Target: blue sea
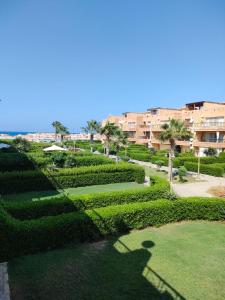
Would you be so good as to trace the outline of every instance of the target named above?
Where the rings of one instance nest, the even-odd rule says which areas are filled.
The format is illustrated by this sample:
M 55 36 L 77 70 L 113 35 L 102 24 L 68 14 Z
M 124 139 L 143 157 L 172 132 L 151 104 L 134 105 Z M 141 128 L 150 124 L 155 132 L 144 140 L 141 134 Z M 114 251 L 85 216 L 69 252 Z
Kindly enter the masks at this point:
M 36 133 L 34 132 L 27 132 L 13 131 L 0 131 L 0 134 L 6 134 L 11 136 L 15 136 L 21 134 L 19 135 L 23 135 L 31 133 Z

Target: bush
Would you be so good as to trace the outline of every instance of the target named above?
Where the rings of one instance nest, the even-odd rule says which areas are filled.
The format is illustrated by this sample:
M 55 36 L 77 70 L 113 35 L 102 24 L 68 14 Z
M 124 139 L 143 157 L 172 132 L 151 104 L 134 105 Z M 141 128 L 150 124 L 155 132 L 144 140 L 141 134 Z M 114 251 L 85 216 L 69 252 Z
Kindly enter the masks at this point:
M 52 155 L 53 163 L 54 163 L 56 167 L 58 167 L 62 168 L 64 166 L 66 159 L 66 154 L 63 152 L 57 152 Z
M 152 156 L 151 161 L 153 164 L 156 164 L 157 161 L 161 161 L 163 166 L 168 166 L 168 158 L 161 156 Z
M 159 160 L 155 161 L 155 164 L 160 168 L 162 165 L 163 167 L 164 161 L 162 160 Z
M 39 219 L 22 221 L 15 219 L 8 214 L 4 209 L 0 207 L 0 243 L 5 246 L 0 248 L 0 260 L 3 261 L 15 256 L 34 253 L 40 251 L 56 248 L 72 242 L 81 242 L 100 239 L 103 236 L 113 235 L 125 232 L 131 229 L 139 229 L 148 226 L 157 226 L 173 222 L 185 220 L 225 220 L 225 200 L 216 198 L 181 198 L 175 201 L 161 200 L 138 203 L 138 202 L 121 205 L 111 206 L 87 210 L 84 212 L 75 212 L 53 216 L 44 217 Z
M 129 157 L 132 159 L 136 160 L 149 162 L 151 161 L 151 157 L 149 153 L 133 152 L 129 152 Z
M 185 177 L 187 174 L 187 170 L 184 166 L 180 166 L 182 167 L 179 167 L 178 172 L 179 180 L 182 182 L 184 182 L 184 178 L 182 177 Z
M 221 167 L 205 164 L 200 164 L 200 173 L 209 175 L 219 177 L 223 177 L 224 169 Z M 185 162 L 184 164 L 185 168 L 189 171 L 196 172 L 198 171 L 198 165 L 197 163 Z
M 18 137 L 14 139 L 12 143 L 12 146 L 16 148 L 19 152 L 27 152 L 31 149 L 31 145 L 29 141 L 20 137 Z
M 22 153 L 1 153 L 0 156 L 0 168 L 1 172 L 14 171 L 29 170 L 33 170 L 35 167 L 33 162 L 27 156 Z
M 0 194 L 6 194 L 30 191 L 34 191 L 66 188 L 71 187 L 105 184 L 123 182 L 130 182 L 135 181 L 143 184 L 145 176 L 144 170 L 142 167 L 125 163 L 121 163 L 119 164 L 112 164 L 75 168 L 61 169 L 54 171 L 47 171 L 49 170 L 38 171 L 10 172 L 0 173 Z
M 156 200 L 160 198 L 165 198 L 174 199 L 174 195 L 169 193 L 170 187 L 168 182 L 164 179 L 155 176 L 151 177 L 151 181 L 152 185 L 143 189 L 144 190 L 137 189 L 121 191 L 110 192 L 100 193 L 94 193 L 86 195 L 70 195 L 66 196 L 62 194 L 58 196 L 52 197 L 48 200 L 29 202 L 7 202 L 3 203 L 4 208 L 14 217 L 22 220 L 39 218 L 43 216 L 50 216 L 80 210 L 92 209 L 112 205 L 118 205 L 128 203 L 149 201 Z
M 214 148 L 209 147 L 208 149 L 204 150 L 204 154 L 206 154 L 206 156 L 215 156 L 217 154 L 217 150 Z

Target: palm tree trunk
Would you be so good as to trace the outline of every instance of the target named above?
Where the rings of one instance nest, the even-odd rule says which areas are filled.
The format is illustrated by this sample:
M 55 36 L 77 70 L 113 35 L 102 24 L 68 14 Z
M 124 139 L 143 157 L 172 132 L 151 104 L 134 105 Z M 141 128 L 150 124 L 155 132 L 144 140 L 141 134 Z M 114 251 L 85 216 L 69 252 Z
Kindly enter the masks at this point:
M 174 156 L 175 144 L 174 140 L 170 140 L 170 148 L 169 152 L 168 165 L 168 179 L 171 183 L 173 179 L 173 163 L 172 159 Z
M 91 148 L 91 152 L 93 152 L 93 145 L 94 135 L 92 134 L 90 134 L 90 140 Z
M 109 140 L 107 138 L 106 145 L 106 155 L 109 156 Z

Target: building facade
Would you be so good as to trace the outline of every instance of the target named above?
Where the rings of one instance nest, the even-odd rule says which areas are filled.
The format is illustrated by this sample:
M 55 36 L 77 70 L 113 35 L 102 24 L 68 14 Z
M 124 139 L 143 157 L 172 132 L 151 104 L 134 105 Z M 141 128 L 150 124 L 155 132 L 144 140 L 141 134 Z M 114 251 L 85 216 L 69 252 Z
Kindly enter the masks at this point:
M 153 147 L 160 150 L 163 149 L 168 149 L 169 143 L 167 142 L 163 143 L 159 141 L 158 136 L 162 130 L 161 128 L 162 124 L 169 122 L 170 119 L 182 120 L 192 133 L 193 134 L 193 138 L 187 141 L 177 141 L 176 144 L 177 150 L 182 152 L 192 149 L 197 153 L 204 157 L 204 151 L 209 148 L 213 148 L 217 150 L 218 153 L 225 150 L 225 103 L 206 101 L 198 101 L 200 102 L 187 103 L 184 107 L 176 109 L 158 107 L 149 109 L 145 112 L 141 113 L 126 112 L 119 116 L 110 116 L 102 122 L 104 126 L 105 122 L 110 122 L 114 123 L 124 131 L 128 136 L 128 140 L 132 143 L 143 144 L 149 147 Z

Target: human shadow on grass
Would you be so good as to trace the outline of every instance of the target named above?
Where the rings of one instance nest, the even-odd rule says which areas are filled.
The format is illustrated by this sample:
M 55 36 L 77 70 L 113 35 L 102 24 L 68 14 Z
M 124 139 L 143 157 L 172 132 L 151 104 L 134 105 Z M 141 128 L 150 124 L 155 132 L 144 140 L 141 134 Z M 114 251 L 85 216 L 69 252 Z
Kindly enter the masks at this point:
M 33 299 L 46 300 L 50 299 L 61 300 L 67 299 L 94 300 L 112 300 L 116 299 L 123 300 L 168 300 L 175 299 L 184 300 L 185 298 L 180 294 L 156 272 L 150 267 L 152 254 L 151 249 L 155 245 L 153 241 L 148 240 L 143 242 L 137 250 L 131 250 L 122 240 L 110 239 L 112 240 L 99 242 L 76 247 L 69 247 L 62 250 L 57 250 L 39 255 L 25 257 L 21 260 L 15 260 L 9 263 L 9 270 L 11 274 L 11 289 L 12 299 L 22 300 L 29 300 Z M 117 244 L 119 251 L 115 247 L 115 242 Z

